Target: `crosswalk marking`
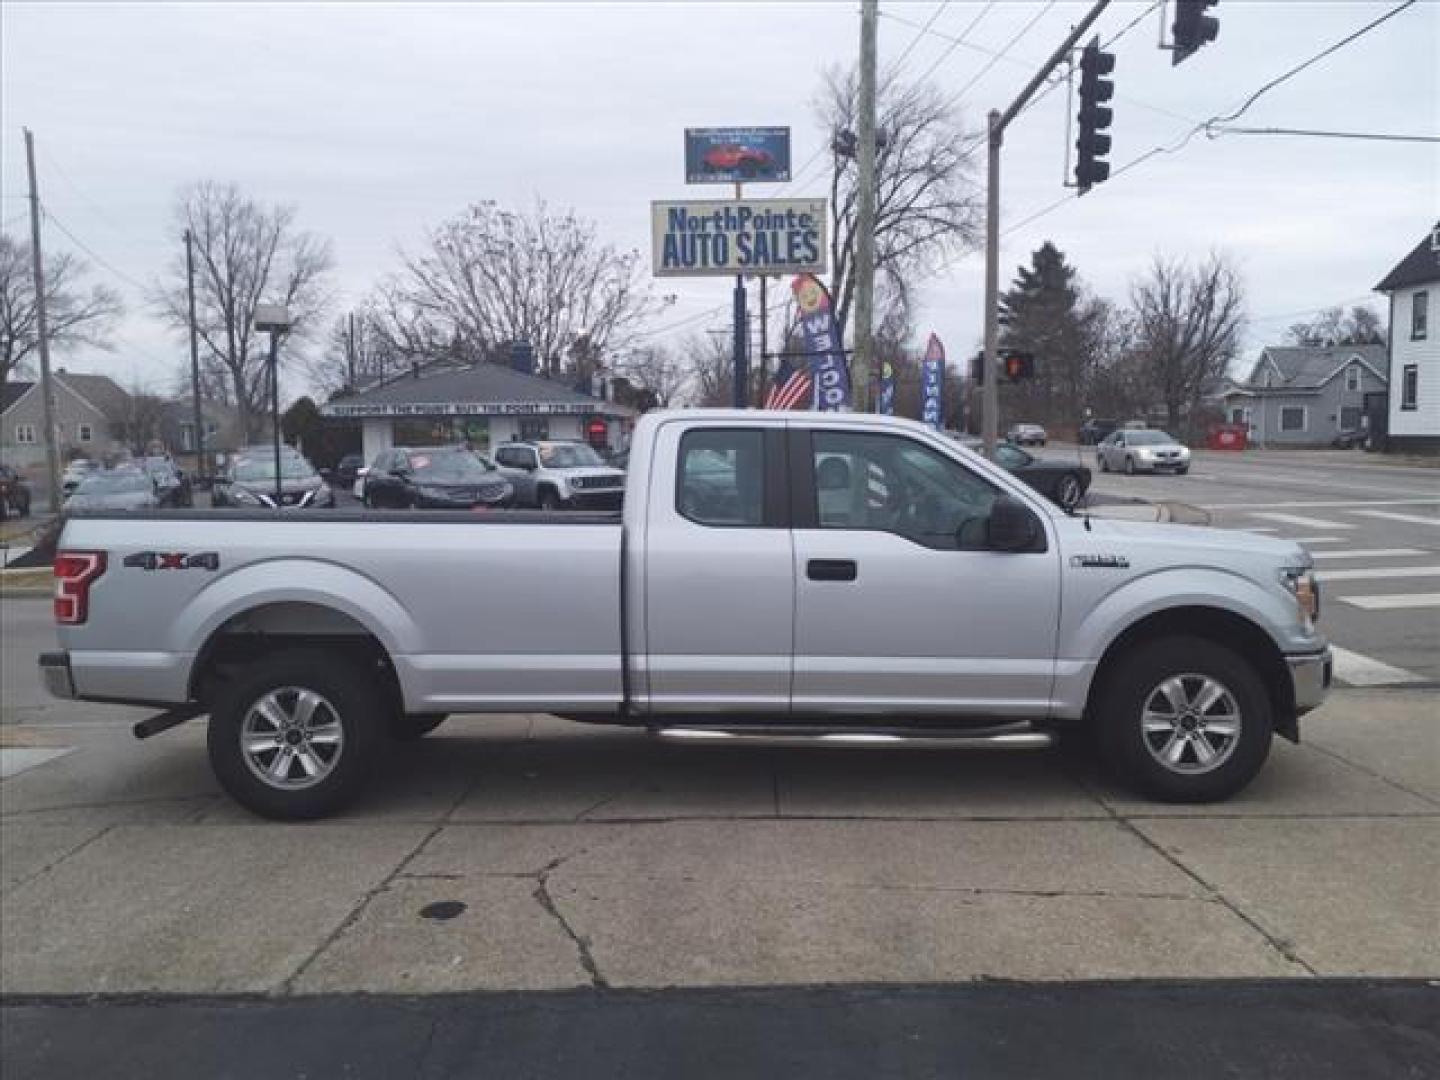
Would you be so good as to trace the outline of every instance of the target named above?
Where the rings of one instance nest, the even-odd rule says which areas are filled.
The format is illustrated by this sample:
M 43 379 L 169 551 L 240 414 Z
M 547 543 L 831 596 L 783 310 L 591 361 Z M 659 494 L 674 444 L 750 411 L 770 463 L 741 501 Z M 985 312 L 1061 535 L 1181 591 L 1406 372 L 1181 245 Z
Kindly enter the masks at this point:
M 1393 666 L 1363 655 L 1332 645 L 1331 649 L 1334 665 L 1333 671 L 1335 678 L 1352 686 L 1368 687 L 1390 685 L 1399 685 L 1426 681 L 1423 677 L 1407 670 Z
M 1425 608 L 1440 608 L 1440 593 L 1409 593 L 1407 594 L 1394 594 L 1334 597 L 1337 602 L 1367 610 L 1381 611 L 1394 610 L 1411 610 Z
M 1323 551 L 1315 553 L 1315 557 L 1321 559 L 1393 558 L 1398 557 L 1423 556 L 1431 554 L 1428 550 L 1411 548 L 1396 548 L 1392 549 L 1354 549 Z
M 1432 527 L 1440 527 L 1440 517 L 1434 517 L 1378 510 L 1357 510 L 1351 511 L 1358 515 L 1380 519 L 1416 524 L 1426 525 Z
M 1266 511 L 1250 511 L 1251 516 L 1290 525 L 1296 525 L 1323 530 L 1338 529 L 1354 529 L 1356 525 L 1291 514 Z
M 1401 579 L 1440 576 L 1440 566 L 1425 566 L 1421 567 L 1375 567 L 1371 568 L 1321 571 L 1317 576 L 1324 582 L 1371 579 Z

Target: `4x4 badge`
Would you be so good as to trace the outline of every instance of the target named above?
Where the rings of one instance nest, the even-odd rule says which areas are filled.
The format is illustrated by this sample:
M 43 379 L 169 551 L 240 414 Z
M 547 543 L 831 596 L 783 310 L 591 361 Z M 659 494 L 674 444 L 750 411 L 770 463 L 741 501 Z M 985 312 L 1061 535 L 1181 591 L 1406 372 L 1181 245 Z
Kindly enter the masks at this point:
M 159 553 L 146 551 L 129 555 L 123 561 L 123 566 L 151 571 L 162 570 L 202 569 L 210 571 L 219 571 L 219 553 L 209 552 L 195 554 L 181 553 Z

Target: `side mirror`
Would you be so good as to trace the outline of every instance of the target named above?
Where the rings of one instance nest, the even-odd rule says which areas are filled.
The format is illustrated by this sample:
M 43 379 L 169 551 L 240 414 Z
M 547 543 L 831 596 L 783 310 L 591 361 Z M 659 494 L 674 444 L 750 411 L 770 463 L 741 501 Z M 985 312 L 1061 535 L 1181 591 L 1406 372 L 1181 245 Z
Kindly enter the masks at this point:
M 993 551 L 1014 553 L 1037 550 L 1037 543 L 1043 536 L 1041 525 L 1033 511 L 1011 496 L 1002 495 L 993 503 L 987 526 L 987 547 Z

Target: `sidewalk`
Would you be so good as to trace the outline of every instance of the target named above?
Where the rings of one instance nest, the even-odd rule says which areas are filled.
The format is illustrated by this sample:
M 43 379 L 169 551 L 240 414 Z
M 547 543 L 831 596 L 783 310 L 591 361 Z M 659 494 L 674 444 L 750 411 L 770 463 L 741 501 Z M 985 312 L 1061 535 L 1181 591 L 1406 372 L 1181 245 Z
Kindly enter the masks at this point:
M 345 817 L 302 827 L 259 822 L 220 796 L 207 770 L 201 721 L 141 744 L 121 722 L 9 728 L 0 759 L 25 750 L 36 763 L 0 782 L 0 987 L 6 994 L 167 993 L 367 993 L 1033 980 L 1439 976 L 1440 763 L 1433 691 L 1340 691 L 1303 725 L 1303 746 L 1276 741 L 1267 767 L 1249 791 L 1224 805 L 1171 806 L 1139 800 L 1107 783 L 1085 757 L 1067 753 L 995 754 L 687 749 L 658 745 L 637 731 L 577 726 L 539 715 L 458 718 L 418 745 L 396 746 L 371 795 Z

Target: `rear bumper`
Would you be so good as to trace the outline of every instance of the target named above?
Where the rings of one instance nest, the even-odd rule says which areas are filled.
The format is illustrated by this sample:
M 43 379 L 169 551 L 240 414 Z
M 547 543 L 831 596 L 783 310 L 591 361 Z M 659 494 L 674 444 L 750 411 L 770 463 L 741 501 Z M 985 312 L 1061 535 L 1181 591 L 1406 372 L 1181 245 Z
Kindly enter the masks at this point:
M 1305 714 L 1320 705 L 1325 699 L 1333 679 L 1333 660 L 1331 651 L 1327 648 L 1320 652 L 1286 657 L 1292 682 L 1297 716 Z
M 192 654 L 72 650 L 41 653 L 38 660 L 42 680 L 49 694 L 60 699 L 132 704 L 171 706 L 189 701 L 188 676 L 194 658 Z

